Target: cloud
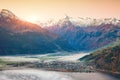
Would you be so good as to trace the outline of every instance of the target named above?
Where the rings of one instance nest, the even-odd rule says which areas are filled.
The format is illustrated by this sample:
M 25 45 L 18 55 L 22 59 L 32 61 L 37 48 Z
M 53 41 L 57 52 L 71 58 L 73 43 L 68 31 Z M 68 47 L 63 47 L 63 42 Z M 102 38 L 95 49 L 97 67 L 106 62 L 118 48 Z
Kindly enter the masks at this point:
M 74 80 L 72 78 L 66 75 L 60 73 L 48 71 L 34 70 L 10 70 L 6 71 L 0 72 L 0 80 Z

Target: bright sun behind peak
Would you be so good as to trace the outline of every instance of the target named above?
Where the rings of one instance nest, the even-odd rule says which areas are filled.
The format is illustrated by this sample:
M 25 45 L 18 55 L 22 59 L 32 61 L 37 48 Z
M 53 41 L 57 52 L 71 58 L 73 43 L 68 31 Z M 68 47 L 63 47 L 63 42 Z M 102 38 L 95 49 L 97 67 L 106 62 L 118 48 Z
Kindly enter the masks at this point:
M 27 16 L 25 20 L 33 23 L 37 23 L 38 19 L 38 17 L 36 16 L 28 16 L 28 18 Z

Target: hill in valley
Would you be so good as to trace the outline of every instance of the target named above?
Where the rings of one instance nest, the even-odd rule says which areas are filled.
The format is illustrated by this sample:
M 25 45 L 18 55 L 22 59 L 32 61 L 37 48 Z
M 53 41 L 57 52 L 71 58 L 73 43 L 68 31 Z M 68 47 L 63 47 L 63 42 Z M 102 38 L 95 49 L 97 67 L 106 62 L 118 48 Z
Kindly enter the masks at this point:
M 112 46 L 110 46 L 101 50 L 96 51 L 92 53 L 89 55 L 85 56 L 79 59 L 82 61 L 89 62 L 89 63 L 93 63 L 96 67 L 97 69 L 113 72 L 119 72 L 120 74 L 120 43 L 115 46 L 110 47 Z

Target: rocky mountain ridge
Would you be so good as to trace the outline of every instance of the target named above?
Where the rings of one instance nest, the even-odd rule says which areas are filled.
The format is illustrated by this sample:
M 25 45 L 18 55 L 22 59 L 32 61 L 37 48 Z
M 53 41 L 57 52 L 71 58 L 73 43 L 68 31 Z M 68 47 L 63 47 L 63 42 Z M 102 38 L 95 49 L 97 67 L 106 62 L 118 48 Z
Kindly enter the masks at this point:
M 26 21 L 24 21 L 20 19 L 16 16 L 10 11 L 5 9 L 2 9 L 0 12 L 0 38 L 1 36 L 0 41 L 0 55 L 4 55 L 21 54 L 32 54 L 49 53 L 59 51 L 70 51 L 74 50 L 68 43 L 64 38 L 60 37 L 57 35 L 48 31 L 49 30 L 44 29 L 37 25 Z
M 59 21 L 53 24 L 50 23 L 50 26 L 48 23 L 48 26 L 45 26 L 43 27 L 53 33 L 57 34 L 66 39 L 72 47 L 80 51 L 91 51 L 99 48 L 114 42 L 115 41 L 119 39 L 120 39 L 120 20 L 118 19 L 114 19 L 110 18 L 102 20 L 100 18 L 100 20 L 88 18 L 86 19 L 80 18 L 80 20 L 75 20 L 80 23 L 79 24 L 79 26 L 77 23 L 73 22 L 71 18 L 67 16 L 65 18 L 58 20 Z M 79 21 L 82 21 L 83 19 L 85 25 L 81 25 L 83 24 Z

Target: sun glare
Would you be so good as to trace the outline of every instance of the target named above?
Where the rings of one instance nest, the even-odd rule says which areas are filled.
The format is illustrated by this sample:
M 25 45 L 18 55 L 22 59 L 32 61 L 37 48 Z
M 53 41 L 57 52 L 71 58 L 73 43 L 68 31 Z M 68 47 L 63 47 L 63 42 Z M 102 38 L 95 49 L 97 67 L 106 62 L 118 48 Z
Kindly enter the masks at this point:
M 36 16 L 28 16 L 27 18 L 26 16 L 26 21 L 33 22 L 31 23 L 36 23 L 38 21 L 38 17 Z

